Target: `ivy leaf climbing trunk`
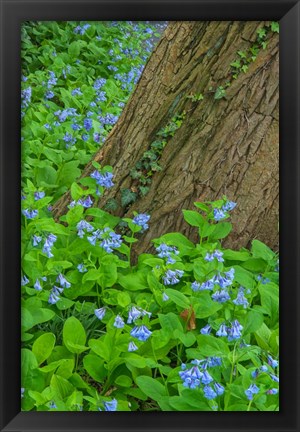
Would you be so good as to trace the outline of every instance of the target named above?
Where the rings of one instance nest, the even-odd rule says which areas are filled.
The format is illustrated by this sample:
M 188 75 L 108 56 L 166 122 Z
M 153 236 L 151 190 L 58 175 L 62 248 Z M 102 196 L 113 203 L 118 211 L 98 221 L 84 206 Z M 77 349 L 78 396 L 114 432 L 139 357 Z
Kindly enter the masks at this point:
M 152 239 L 168 232 L 180 231 L 195 241 L 198 237 L 197 229 L 187 225 L 182 216 L 182 209 L 193 209 L 194 201 L 210 201 L 221 198 L 223 194 L 238 204 L 232 215 L 233 230 L 226 241 L 226 247 L 238 248 L 247 245 L 254 237 L 276 249 L 278 245 L 279 143 L 279 122 L 278 113 L 279 91 L 279 37 L 270 22 L 237 22 L 173 22 L 169 24 L 148 62 L 134 91 L 121 116 L 108 137 L 103 147 L 93 158 L 103 166 L 108 164 L 113 167 L 115 187 L 106 191 L 97 206 L 115 208 L 113 213 L 120 216 L 132 217 L 134 211 L 151 214 L 150 227 L 142 236 L 136 247 L 138 253 L 149 250 Z M 53 208 L 56 218 L 65 213 L 71 198 L 68 192 Z M 82 175 L 87 176 L 95 169 L 89 162 Z

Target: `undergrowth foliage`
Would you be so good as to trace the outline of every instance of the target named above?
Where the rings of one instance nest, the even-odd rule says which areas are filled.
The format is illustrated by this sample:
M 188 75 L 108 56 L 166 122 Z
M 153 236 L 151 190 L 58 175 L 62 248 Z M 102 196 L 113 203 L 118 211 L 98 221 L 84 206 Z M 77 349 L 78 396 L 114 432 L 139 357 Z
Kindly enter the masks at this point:
M 23 162 L 22 181 L 22 376 L 21 393 L 23 410 L 54 411 L 273 411 L 278 410 L 279 365 L 278 360 L 278 255 L 259 241 L 253 239 L 251 249 L 232 250 L 223 248 L 222 243 L 232 229 L 229 219 L 237 204 L 224 196 L 218 201 L 195 204 L 196 210 L 183 210 L 185 221 L 199 231 L 199 241 L 196 245 L 180 233 L 169 233 L 153 240 L 155 254 L 142 253 L 134 266 L 131 259 L 132 247 L 149 227 L 152 215 L 134 213 L 131 218 L 119 218 L 94 205 L 106 189 L 115 187 L 112 167 L 94 163 L 94 170 L 89 177 L 76 181 L 83 167 L 100 145 L 119 115 L 148 56 L 157 29 L 148 23 L 29 23 L 23 26 L 23 69 L 22 112 Z M 131 176 L 144 188 L 145 172 L 158 170 L 157 160 L 170 135 L 174 135 L 182 119 L 176 117 L 160 134 Z M 60 224 L 55 222 L 51 214 L 51 206 L 67 189 L 71 189 L 72 201 Z

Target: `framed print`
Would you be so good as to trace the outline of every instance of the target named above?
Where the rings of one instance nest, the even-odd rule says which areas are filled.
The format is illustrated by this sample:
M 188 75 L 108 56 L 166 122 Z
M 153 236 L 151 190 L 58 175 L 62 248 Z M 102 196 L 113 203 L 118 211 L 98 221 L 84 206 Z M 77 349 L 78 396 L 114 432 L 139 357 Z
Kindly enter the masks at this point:
M 229 430 L 299 431 L 297 408 L 299 400 L 297 364 L 299 348 L 298 244 L 299 45 L 299 1 L 290 1 L 146 1 L 1 1 L 2 34 L 1 239 L 1 431 L 66 430 L 224 431 Z

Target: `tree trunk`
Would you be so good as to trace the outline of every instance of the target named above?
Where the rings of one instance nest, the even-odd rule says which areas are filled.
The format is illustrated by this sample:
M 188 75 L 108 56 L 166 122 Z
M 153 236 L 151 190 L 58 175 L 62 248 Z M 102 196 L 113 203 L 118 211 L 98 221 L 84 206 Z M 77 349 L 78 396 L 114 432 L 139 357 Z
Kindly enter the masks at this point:
M 226 247 L 239 248 L 247 245 L 255 237 L 277 250 L 278 244 L 279 141 L 278 109 L 279 91 L 278 34 L 269 31 L 267 49 L 260 49 L 255 60 L 249 64 L 248 71 L 240 73 L 236 79 L 232 79 L 232 62 L 238 58 L 238 51 L 248 52 L 257 39 L 257 29 L 267 24 L 262 22 L 237 22 L 172 22 L 167 28 L 147 64 L 135 90 L 117 123 L 108 137 L 103 147 L 95 156 L 94 160 L 113 167 L 115 187 L 105 192 L 98 205 L 102 207 L 111 197 L 120 202 L 120 189 L 135 189 L 136 183 L 129 174 L 156 138 L 158 133 L 174 115 L 186 112 L 182 125 L 168 141 L 159 161 L 163 171 L 154 173 L 148 194 L 137 199 L 135 203 L 125 208 L 119 207 L 115 214 L 132 217 L 134 211 L 151 214 L 150 229 L 143 234 L 137 245 L 137 253 L 148 251 L 151 244 L 151 240 L 167 232 L 179 231 L 193 240 L 197 239 L 197 231 L 183 220 L 182 209 L 194 209 L 193 201 L 210 201 L 221 198 L 223 194 L 238 204 L 232 215 L 233 231 L 225 242 Z M 67 193 L 55 206 L 54 213 L 57 218 L 65 212 L 71 196 Z M 230 81 L 224 98 L 215 100 L 215 90 Z M 89 175 L 94 169 L 90 162 L 83 171 L 83 176 Z M 201 94 L 204 100 L 194 101 L 186 96 Z

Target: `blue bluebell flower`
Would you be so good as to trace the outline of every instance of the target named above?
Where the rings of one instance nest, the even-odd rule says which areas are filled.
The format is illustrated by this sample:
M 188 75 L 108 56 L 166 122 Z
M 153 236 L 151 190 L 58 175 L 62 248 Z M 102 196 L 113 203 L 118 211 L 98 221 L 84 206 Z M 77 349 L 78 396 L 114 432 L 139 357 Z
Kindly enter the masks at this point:
M 270 374 L 271 379 L 276 382 L 279 382 L 279 378 L 275 375 L 274 374 Z
M 270 282 L 270 279 L 262 276 L 263 275 L 258 275 L 256 278 L 257 280 L 263 284 L 266 284 Z
M 222 206 L 222 210 L 226 211 L 230 211 L 234 209 L 236 206 L 238 204 L 232 201 L 228 201 Z
M 38 216 L 38 210 L 25 209 L 23 210 L 22 211 L 23 215 L 28 219 L 32 219 Z
M 23 275 L 23 277 L 21 279 L 21 285 L 24 286 L 28 284 L 29 283 L 29 279 L 25 276 L 27 275 Z
M 274 359 L 269 355 L 267 355 L 268 364 L 273 368 L 277 367 L 278 365 L 278 361 Z
M 260 368 L 260 371 L 263 372 L 267 372 L 268 371 L 268 367 L 266 365 L 262 365 Z
M 100 78 L 96 79 L 93 86 L 95 90 L 100 90 L 105 84 L 107 80 L 104 78 Z
M 53 286 L 52 291 L 52 293 L 58 296 L 63 292 L 63 288 L 61 287 Z
M 81 138 L 82 138 L 83 141 L 87 141 L 89 139 L 89 135 L 87 134 L 82 134 Z
M 117 411 L 117 405 L 118 403 L 116 399 L 112 399 L 112 400 L 108 402 L 104 402 L 104 407 L 105 411 Z
M 200 290 L 201 284 L 196 281 L 194 281 L 191 285 L 191 289 L 195 292 L 196 292 Z
M 49 100 L 50 99 L 52 99 L 55 95 L 53 91 L 49 90 L 47 90 L 45 94 L 45 98 Z
M 93 126 L 92 119 L 88 118 L 85 118 L 83 124 L 84 124 L 84 128 L 88 131 L 92 129 Z
M 129 341 L 128 350 L 130 352 L 132 352 L 138 350 L 138 348 L 136 344 L 132 341 L 130 343 Z
M 90 26 L 91 28 L 91 25 L 89 24 L 85 24 L 83 25 L 79 25 L 74 29 L 74 33 L 77 34 L 84 35 L 86 31 Z
M 267 389 L 266 394 L 270 395 L 274 395 L 278 393 L 278 389 L 274 388 L 268 390 Z
M 139 340 L 144 342 L 145 341 L 150 337 L 152 333 L 145 325 L 140 325 L 142 326 L 136 326 L 131 330 L 130 334 L 131 336 L 136 338 Z
M 123 319 L 120 315 L 117 315 L 116 317 L 113 325 L 115 326 L 113 327 L 119 328 L 123 328 L 125 325 L 125 323 Z
M 67 131 L 63 137 L 63 140 L 67 143 L 66 146 L 66 148 L 68 148 L 76 143 L 76 138 L 70 133 L 68 132 Z
M 223 210 L 215 208 L 213 211 L 213 216 L 216 221 L 218 221 L 224 219 L 226 217 L 226 213 Z
M 95 246 L 97 240 L 100 240 L 100 246 L 108 253 L 112 253 L 114 249 L 120 247 L 122 243 L 121 235 L 117 234 L 112 230 L 107 227 L 102 230 L 98 230 L 93 233 L 91 237 L 87 237 L 87 239 L 91 244 Z
M 169 300 L 169 296 L 164 292 L 163 291 L 162 299 L 164 302 Z
M 166 262 L 168 263 L 166 264 L 172 264 L 176 262 L 176 260 L 170 255 L 173 254 L 178 255 L 179 253 L 178 249 L 176 247 L 172 246 L 168 246 L 167 244 L 163 243 L 156 247 L 156 251 L 159 252 L 158 255 L 158 257 L 163 258 L 167 258 Z
M 95 171 L 91 173 L 90 177 L 96 180 L 96 183 L 100 186 L 102 186 L 108 188 L 109 188 L 115 185 L 114 184 L 112 181 L 113 175 L 111 172 L 106 172 L 103 174 L 102 175 L 99 171 L 95 170 Z
M 54 256 L 51 251 L 53 245 L 57 239 L 56 235 L 50 234 L 46 237 L 45 242 L 42 251 L 42 252 L 46 254 L 48 258 L 50 258 Z
M 106 307 L 101 307 L 103 308 L 95 309 L 94 312 L 95 314 L 98 319 L 101 320 L 103 319 L 106 313 L 107 309 Z
M 41 191 L 36 191 L 34 194 L 34 198 L 35 200 L 39 200 L 45 197 L 45 192 Z
M 57 406 L 54 401 L 51 401 L 49 404 L 49 408 L 52 409 L 57 409 Z
M 53 304 L 57 303 L 60 299 L 60 297 L 51 291 L 49 296 L 48 303 Z
M 49 71 L 50 78 L 49 78 L 47 83 L 47 87 L 50 88 L 53 86 L 57 84 L 57 78 L 54 72 L 53 71 Z
M 210 334 L 212 329 L 210 325 L 208 324 L 200 330 L 200 333 L 204 335 L 208 335 Z
M 146 223 L 149 221 L 150 217 L 150 215 L 146 214 L 139 214 L 135 216 L 132 221 L 133 223 L 141 227 L 142 227 L 142 231 L 144 231 L 149 228 L 149 225 Z
M 257 368 L 251 372 L 251 377 L 254 379 L 256 379 L 259 374 L 259 369 Z
M 235 320 L 230 328 L 227 329 L 228 335 L 228 341 L 232 341 L 240 338 L 242 334 L 241 333 L 242 329 L 243 331 L 243 326 L 237 321 L 239 320 Z
M 217 259 L 218 262 L 224 262 L 223 256 L 223 252 L 219 251 L 220 250 L 216 250 L 212 253 L 207 253 L 204 259 L 209 262 L 214 261 L 212 260 Z
M 94 229 L 94 227 L 89 223 L 84 220 L 81 220 L 77 225 L 76 227 L 78 232 L 77 231 L 77 235 L 81 238 L 83 238 L 85 231 L 88 232 L 92 232 Z
M 199 365 L 196 365 L 189 369 L 188 370 L 186 364 L 182 364 L 181 367 L 181 371 L 179 371 L 179 375 L 183 382 L 183 386 L 193 389 L 201 386 L 201 379 L 203 375 L 198 366 Z
M 245 390 L 245 394 L 246 394 L 248 400 L 252 400 L 254 395 L 258 393 L 259 393 L 259 387 L 255 384 L 251 384 L 247 390 Z
M 213 280 L 209 280 L 202 283 L 200 287 L 200 291 L 207 290 L 213 290 L 214 288 L 214 280 L 212 279 Z
M 223 323 L 220 327 L 218 331 L 216 333 L 217 336 L 222 337 L 226 337 L 228 335 L 227 330 L 227 328 L 225 324 Z
M 222 362 L 222 359 L 221 358 L 216 356 L 212 356 L 207 359 L 207 363 L 208 367 L 214 367 L 221 366 Z
M 67 280 L 64 276 L 64 275 L 60 273 L 57 278 L 56 281 L 60 283 L 61 287 L 68 288 L 72 287 L 71 286 L 71 283 L 67 281 Z
M 206 385 L 212 382 L 213 380 L 212 376 L 211 376 L 207 370 L 204 370 L 202 374 L 201 381 L 204 385 Z
M 212 293 L 212 299 L 217 302 L 222 303 L 226 302 L 226 301 L 230 300 L 230 296 L 227 291 L 223 289 L 223 290 L 216 291 L 213 295 Z
M 82 93 L 80 88 L 74 88 L 76 89 L 72 90 L 71 94 L 73 95 L 71 96 L 79 96 L 83 94 L 84 93 Z
M 22 90 L 21 93 L 21 106 L 23 109 L 28 107 L 31 101 L 32 90 L 31 87 L 27 87 L 27 88 Z
M 90 208 L 93 204 L 93 202 L 90 196 L 85 197 L 87 198 L 82 198 L 77 201 L 77 204 L 81 205 L 85 208 Z
M 204 397 L 209 400 L 213 399 L 217 397 L 217 394 L 210 385 L 206 385 L 206 387 L 205 385 L 203 389 L 204 395 Z
M 84 273 L 88 271 L 87 270 L 86 266 L 82 263 L 81 263 L 77 265 L 77 268 L 80 273 Z
M 183 276 L 184 272 L 185 271 L 179 270 L 169 270 L 168 269 L 163 277 L 163 281 L 164 285 L 172 285 L 176 284 L 180 282 L 180 278 Z
M 34 285 L 35 290 L 40 291 L 42 290 L 42 287 L 40 283 L 39 279 L 37 279 Z
M 21 398 L 25 397 L 24 396 L 25 390 L 25 388 L 21 387 Z
M 249 305 L 249 303 L 247 299 L 244 294 L 244 288 L 242 287 L 240 287 L 237 296 L 237 298 L 233 300 L 233 303 L 236 305 L 241 305 L 244 307 L 242 308 L 247 308 Z

